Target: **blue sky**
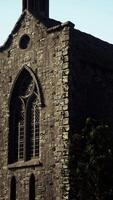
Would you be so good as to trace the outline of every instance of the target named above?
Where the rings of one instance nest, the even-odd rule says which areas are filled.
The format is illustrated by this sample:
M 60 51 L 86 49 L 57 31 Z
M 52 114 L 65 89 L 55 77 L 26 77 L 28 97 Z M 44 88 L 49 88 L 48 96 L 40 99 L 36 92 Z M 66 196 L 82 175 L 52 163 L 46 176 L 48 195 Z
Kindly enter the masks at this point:
M 113 44 L 113 0 L 50 0 L 50 17 L 59 20 L 63 22 L 67 21 L 71 21 L 75 24 L 75 28 L 76 28 L 84 32 L 90 33 L 91 34 L 108 42 Z M 1 0 L 0 5 L 0 45 L 2 45 L 7 38 L 13 28 L 21 13 L 21 8 L 22 0 Z

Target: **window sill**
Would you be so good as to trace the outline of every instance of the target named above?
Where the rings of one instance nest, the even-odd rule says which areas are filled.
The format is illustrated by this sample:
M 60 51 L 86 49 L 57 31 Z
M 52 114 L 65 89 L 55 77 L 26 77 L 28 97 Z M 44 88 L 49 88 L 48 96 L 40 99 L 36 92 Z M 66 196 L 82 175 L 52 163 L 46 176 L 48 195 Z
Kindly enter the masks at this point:
M 40 166 L 40 167 L 44 165 L 40 162 L 41 161 L 37 159 L 33 159 L 29 161 L 19 161 L 12 164 L 8 164 L 8 169 L 12 169 L 21 168 L 26 168 Z

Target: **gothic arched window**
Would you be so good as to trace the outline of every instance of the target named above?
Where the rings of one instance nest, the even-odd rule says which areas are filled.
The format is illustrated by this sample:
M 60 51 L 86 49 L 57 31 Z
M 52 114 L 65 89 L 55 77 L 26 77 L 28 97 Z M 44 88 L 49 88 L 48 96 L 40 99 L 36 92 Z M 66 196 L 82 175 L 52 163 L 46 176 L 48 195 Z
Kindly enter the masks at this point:
M 39 130 L 40 110 L 40 96 L 38 86 L 36 79 L 31 71 L 26 68 L 24 68 L 20 73 L 13 87 L 10 99 L 10 108 L 9 129 L 9 163 L 12 163 L 17 161 L 22 160 L 26 161 L 39 156 Z
M 32 174 L 30 178 L 29 185 L 29 200 L 35 200 L 35 176 Z
M 16 181 L 15 177 L 12 177 L 11 181 L 10 190 L 10 200 L 16 200 Z

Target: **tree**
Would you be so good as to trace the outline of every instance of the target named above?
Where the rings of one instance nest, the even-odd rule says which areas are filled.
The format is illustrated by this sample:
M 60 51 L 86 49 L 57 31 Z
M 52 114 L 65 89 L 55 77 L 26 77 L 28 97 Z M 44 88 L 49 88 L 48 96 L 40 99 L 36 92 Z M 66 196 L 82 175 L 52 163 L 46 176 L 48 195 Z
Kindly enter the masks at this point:
M 83 129 L 82 134 L 75 134 L 73 142 L 73 146 L 75 149 L 76 168 L 75 173 L 75 189 L 76 199 L 81 200 L 113 200 L 113 135 L 112 131 L 109 126 L 96 122 L 95 120 L 87 119 L 85 128 Z

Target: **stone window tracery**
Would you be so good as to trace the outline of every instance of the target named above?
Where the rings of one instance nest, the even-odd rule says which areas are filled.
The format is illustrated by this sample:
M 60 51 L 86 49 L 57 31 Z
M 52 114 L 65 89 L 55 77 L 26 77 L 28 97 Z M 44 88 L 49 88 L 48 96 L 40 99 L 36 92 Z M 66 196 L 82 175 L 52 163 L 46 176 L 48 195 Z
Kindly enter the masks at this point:
M 22 160 L 26 161 L 39 156 L 39 131 L 40 111 L 39 105 L 40 103 L 39 93 L 36 82 L 33 78 L 31 74 L 28 70 L 24 69 L 23 69 L 18 78 L 14 86 L 11 99 L 10 100 L 11 104 L 10 105 L 10 110 L 9 131 L 9 163 L 11 163 Z

